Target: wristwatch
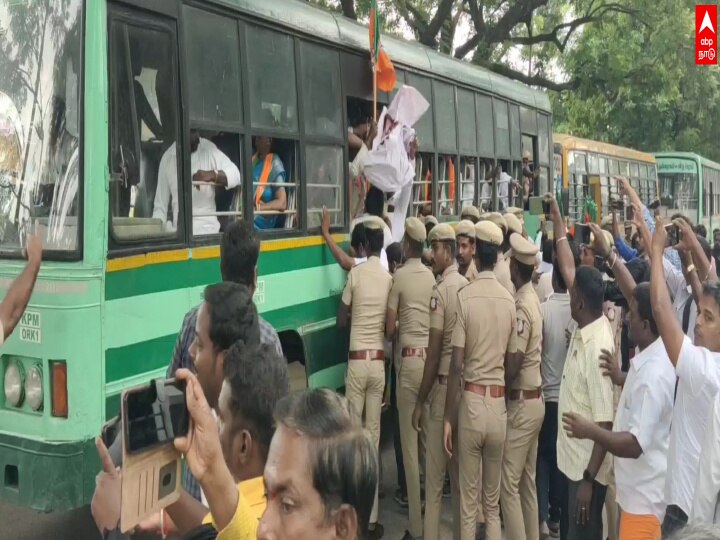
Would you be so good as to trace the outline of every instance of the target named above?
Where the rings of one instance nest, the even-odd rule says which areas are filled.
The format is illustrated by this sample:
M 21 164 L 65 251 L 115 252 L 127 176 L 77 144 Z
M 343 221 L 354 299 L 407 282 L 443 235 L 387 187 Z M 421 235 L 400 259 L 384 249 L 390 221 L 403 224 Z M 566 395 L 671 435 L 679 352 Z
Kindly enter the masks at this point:
M 586 468 L 583 473 L 583 481 L 585 481 L 591 483 L 594 481 L 595 478 Z

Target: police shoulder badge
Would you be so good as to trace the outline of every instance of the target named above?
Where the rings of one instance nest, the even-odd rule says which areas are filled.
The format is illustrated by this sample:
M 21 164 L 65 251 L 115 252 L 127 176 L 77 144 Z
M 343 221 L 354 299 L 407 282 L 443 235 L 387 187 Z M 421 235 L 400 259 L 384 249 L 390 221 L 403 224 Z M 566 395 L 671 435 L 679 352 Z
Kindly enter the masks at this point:
M 430 307 L 433 312 L 434 311 L 437 309 L 437 299 L 434 295 L 432 298 L 431 296 Z
M 517 334 L 519 335 L 523 335 L 525 328 L 525 321 L 522 319 L 517 318 Z

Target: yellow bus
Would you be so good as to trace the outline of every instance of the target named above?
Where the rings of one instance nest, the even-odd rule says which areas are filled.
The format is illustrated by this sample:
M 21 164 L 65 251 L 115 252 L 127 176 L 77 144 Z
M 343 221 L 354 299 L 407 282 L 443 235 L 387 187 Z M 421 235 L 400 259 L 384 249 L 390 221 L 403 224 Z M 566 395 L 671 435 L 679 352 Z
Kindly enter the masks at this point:
M 643 202 L 648 205 L 657 198 L 658 188 L 656 160 L 652 154 L 601 142 L 555 133 L 553 137 L 554 147 L 554 174 L 556 190 L 560 195 L 564 212 L 570 222 L 583 221 L 586 200 L 590 198 L 595 201 L 598 210 L 597 215 L 598 223 L 608 212 L 608 203 L 611 198 L 619 198 L 618 184 L 612 178 L 619 175 L 627 177 Z

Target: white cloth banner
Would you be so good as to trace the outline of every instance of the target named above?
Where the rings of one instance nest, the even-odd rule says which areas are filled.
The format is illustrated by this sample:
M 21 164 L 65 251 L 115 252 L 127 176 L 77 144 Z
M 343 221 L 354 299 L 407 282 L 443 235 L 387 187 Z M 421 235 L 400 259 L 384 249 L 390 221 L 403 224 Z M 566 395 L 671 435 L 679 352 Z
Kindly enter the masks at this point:
M 402 86 L 388 108 L 383 108 L 378 125 L 382 132 L 374 141 L 364 166 L 364 174 L 372 185 L 386 193 L 395 193 L 389 202 L 395 208 L 392 221 L 393 241 L 401 241 L 404 231 L 404 222 L 412 195 L 412 185 L 415 175 L 415 160 L 408 155 L 416 135 L 412 127 L 429 108 L 429 103 L 417 90 L 409 86 Z

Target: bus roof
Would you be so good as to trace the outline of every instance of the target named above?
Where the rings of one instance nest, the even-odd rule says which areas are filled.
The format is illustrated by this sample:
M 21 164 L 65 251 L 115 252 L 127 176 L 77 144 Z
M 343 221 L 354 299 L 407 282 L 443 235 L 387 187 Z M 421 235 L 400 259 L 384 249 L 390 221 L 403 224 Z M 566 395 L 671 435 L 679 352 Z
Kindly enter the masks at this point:
M 706 158 L 698 154 L 690 152 L 674 151 L 666 151 L 664 152 L 655 152 L 654 154 L 657 159 L 668 158 L 682 158 L 700 161 L 701 164 L 712 169 L 720 170 L 720 164 Z
M 655 157 L 651 154 L 603 142 L 585 139 L 565 134 L 553 133 L 553 143 L 559 143 L 567 149 L 583 150 L 622 158 L 645 162 L 656 163 Z
M 469 63 L 438 53 L 427 47 L 385 34 L 382 38 L 383 47 L 396 65 L 433 74 L 440 78 L 451 79 L 458 83 L 474 87 L 487 93 L 497 95 L 544 112 L 551 113 L 550 101 L 546 93 Z M 319 38 L 369 54 L 368 28 L 339 14 L 321 9 L 299 0 L 208 0 L 215 3 L 233 8 L 276 25 L 281 25 L 312 38 Z

